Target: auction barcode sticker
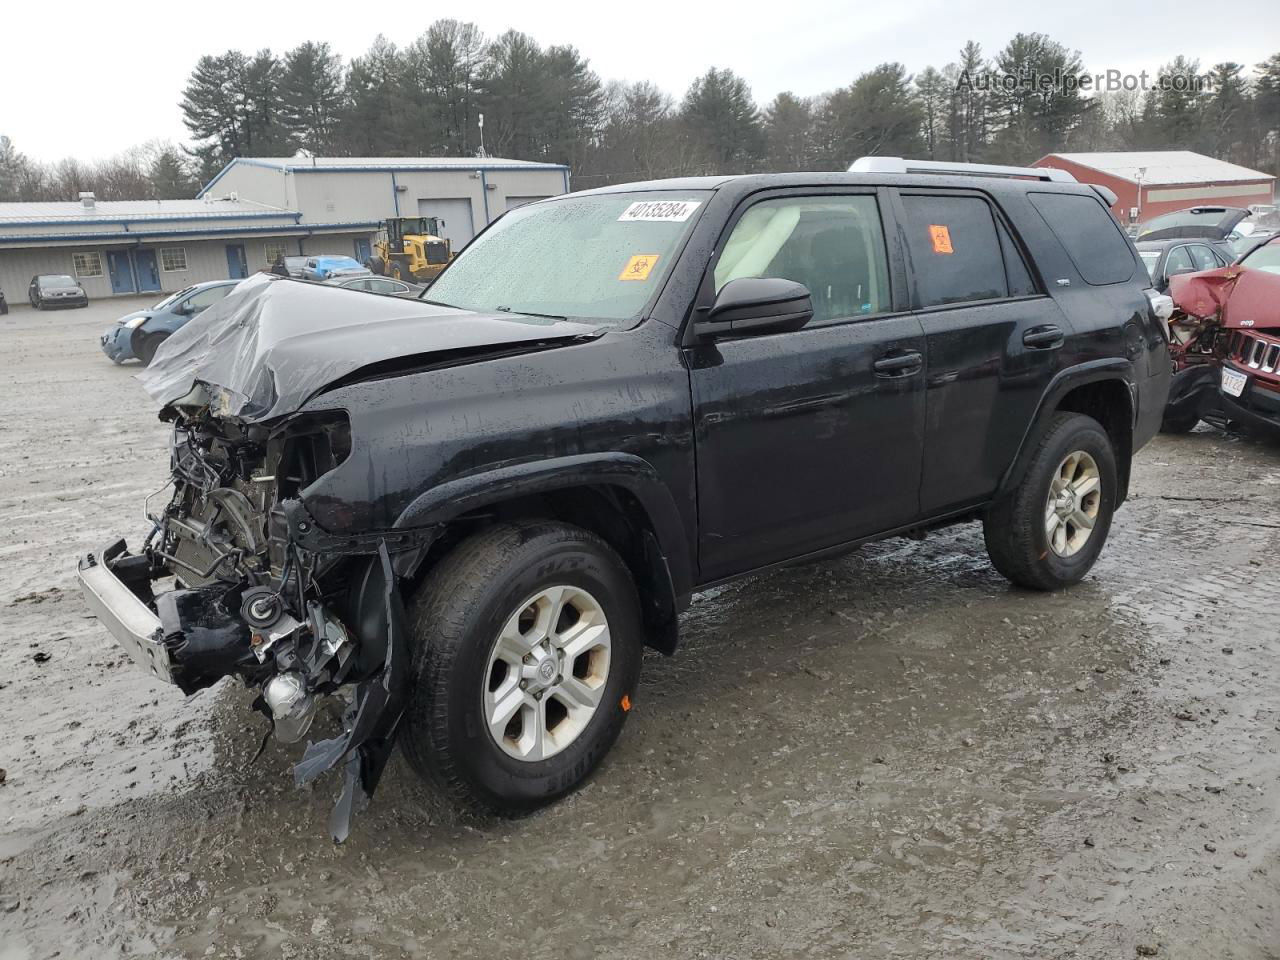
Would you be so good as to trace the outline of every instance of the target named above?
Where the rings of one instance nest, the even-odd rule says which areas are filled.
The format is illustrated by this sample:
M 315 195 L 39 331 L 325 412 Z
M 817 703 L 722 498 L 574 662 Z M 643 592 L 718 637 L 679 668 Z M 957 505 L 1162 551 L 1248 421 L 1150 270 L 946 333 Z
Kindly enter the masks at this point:
M 618 218 L 618 222 L 682 222 L 687 220 L 701 203 L 701 201 L 639 201 L 630 205 Z

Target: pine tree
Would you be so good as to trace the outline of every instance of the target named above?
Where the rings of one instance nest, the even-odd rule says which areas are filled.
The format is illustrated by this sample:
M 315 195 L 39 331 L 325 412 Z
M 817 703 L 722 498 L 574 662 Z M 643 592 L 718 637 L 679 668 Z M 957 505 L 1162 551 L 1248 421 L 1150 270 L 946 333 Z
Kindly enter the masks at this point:
M 306 41 L 283 56 L 281 76 L 279 80 L 280 120 L 288 132 L 293 145 L 314 156 L 330 153 L 343 101 L 343 70 L 341 58 L 334 54 L 327 43 Z
M 764 112 L 763 123 L 765 138 L 765 159 L 767 168 L 771 171 L 799 171 L 812 169 L 817 158 L 813 136 L 814 114 L 812 101 L 798 97 L 790 92 L 784 92 L 777 95 Z
M 698 151 L 705 173 L 739 173 L 753 170 L 764 153 L 765 141 L 760 115 L 745 81 L 728 69 L 713 68 L 693 82 L 686 93 L 680 109 L 685 135 Z
M 861 75 L 849 86 L 829 94 L 819 111 L 818 127 L 823 161 L 829 168 L 843 169 L 859 157 L 878 155 L 919 157 L 923 149 L 921 135 L 923 111 L 911 87 L 911 78 L 901 63 L 885 63 Z

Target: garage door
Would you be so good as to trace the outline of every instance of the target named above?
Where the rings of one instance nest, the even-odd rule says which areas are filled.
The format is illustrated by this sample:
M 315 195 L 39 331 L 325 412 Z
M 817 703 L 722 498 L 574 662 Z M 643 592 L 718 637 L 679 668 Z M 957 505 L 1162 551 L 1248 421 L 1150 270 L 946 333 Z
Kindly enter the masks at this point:
M 417 203 L 419 216 L 433 216 L 444 220 L 443 235 L 451 241 L 453 250 L 458 252 L 474 235 L 475 231 L 470 198 L 447 198 L 445 199 L 419 199 Z
M 526 204 L 535 202 L 546 199 L 546 196 L 508 196 L 506 200 L 506 210 L 509 211 Z

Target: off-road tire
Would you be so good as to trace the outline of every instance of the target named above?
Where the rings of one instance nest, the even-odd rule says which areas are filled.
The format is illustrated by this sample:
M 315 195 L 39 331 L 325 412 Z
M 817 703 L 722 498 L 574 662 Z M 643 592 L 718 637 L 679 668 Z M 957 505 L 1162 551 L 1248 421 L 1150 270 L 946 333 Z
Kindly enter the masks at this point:
M 373 255 L 365 263 L 366 268 L 376 275 L 385 275 L 385 264 L 381 256 Z
M 388 266 L 387 276 L 405 282 L 411 283 L 416 282 L 411 270 L 405 262 L 401 260 L 392 260 Z
M 399 740 L 411 766 L 461 806 L 513 817 L 527 813 L 572 791 L 587 778 L 618 737 L 636 693 L 643 645 L 643 629 L 636 588 L 626 566 L 610 546 L 591 532 L 559 522 L 523 521 L 490 527 L 463 541 L 436 565 L 413 596 L 408 613 L 414 645 L 414 684 Z M 525 761 L 506 755 L 487 730 L 480 694 L 492 647 L 504 623 L 526 597 L 552 584 L 570 584 L 587 590 L 598 600 L 608 620 L 612 645 L 609 672 L 598 708 L 580 734 L 561 751 L 541 761 Z
M 1020 485 L 989 508 L 984 524 L 984 539 L 991 562 L 1002 575 L 1018 586 L 1044 591 L 1062 589 L 1080 581 L 1089 572 L 1106 541 L 1115 507 L 1118 490 L 1116 458 L 1109 436 L 1099 422 L 1081 413 L 1056 413 L 1038 441 Z M 1074 451 L 1085 451 L 1095 460 L 1101 480 L 1101 493 L 1096 521 L 1087 541 L 1073 557 L 1058 556 L 1050 546 L 1045 525 L 1046 507 L 1051 481 L 1064 458 Z
M 168 338 L 168 334 L 159 333 L 144 336 L 140 342 L 136 354 L 144 366 L 149 366 L 153 360 L 158 349 Z

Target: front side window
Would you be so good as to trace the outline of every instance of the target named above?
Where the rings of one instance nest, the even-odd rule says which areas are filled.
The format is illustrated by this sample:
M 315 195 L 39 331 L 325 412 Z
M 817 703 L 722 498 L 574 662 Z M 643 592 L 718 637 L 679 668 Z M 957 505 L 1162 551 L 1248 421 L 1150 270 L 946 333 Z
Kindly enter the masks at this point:
M 180 272 L 188 269 L 186 252 L 184 247 L 169 247 L 160 249 L 161 269 L 165 272 Z
M 979 197 L 908 195 L 902 198 L 906 214 L 907 243 L 922 307 L 1008 297 L 1009 293 L 1001 241 L 989 204 Z
M 1062 244 L 1083 279 L 1091 285 L 1105 285 L 1127 281 L 1133 276 L 1136 267 L 1129 242 L 1108 210 L 1095 197 L 1076 194 L 1063 194 L 1031 192 L 1029 198 L 1049 227 Z
M 716 292 L 733 279 L 759 277 L 783 278 L 804 284 L 811 293 L 815 322 L 876 314 L 890 310 L 891 301 L 885 244 L 877 202 L 873 195 L 801 197 L 767 200 L 755 204 L 739 219 L 728 238 L 713 272 Z
M 620 326 L 637 319 L 667 274 L 684 240 L 710 196 L 706 191 L 652 191 L 567 196 L 510 211 L 471 242 L 433 283 L 428 294 L 430 302 L 482 312 L 500 311 L 593 320 Z
M 1167 276 L 1196 271 L 1188 246 L 1179 246 L 1170 251 L 1165 267 L 1165 275 Z
M 76 275 L 81 278 L 103 277 L 103 269 L 101 255 L 97 252 L 73 253 L 73 264 Z
M 226 296 L 234 288 L 228 285 L 203 289 L 191 296 L 186 305 L 194 312 L 199 312 L 218 302 Z
M 1199 244 L 1190 246 L 1190 252 L 1194 263 L 1197 270 L 1208 270 L 1217 268 L 1220 264 L 1209 247 Z

